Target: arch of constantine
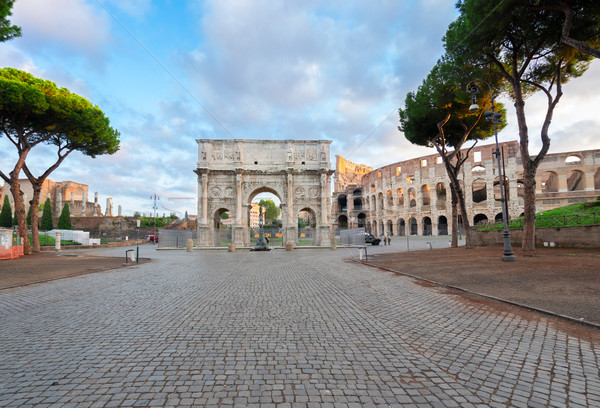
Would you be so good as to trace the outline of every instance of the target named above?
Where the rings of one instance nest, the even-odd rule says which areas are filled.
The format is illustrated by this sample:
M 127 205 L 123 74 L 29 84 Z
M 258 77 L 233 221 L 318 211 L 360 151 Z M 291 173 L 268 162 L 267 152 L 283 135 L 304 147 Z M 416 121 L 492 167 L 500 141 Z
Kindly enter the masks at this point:
M 218 227 L 221 215 L 226 211 L 231 219 L 232 243 L 241 247 L 250 247 L 250 210 L 252 201 L 258 194 L 266 192 L 274 194 L 281 202 L 282 229 L 283 241 L 298 244 L 298 216 L 300 212 L 307 212 L 311 215 L 312 225 L 314 232 L 313 245 L 330 246 L 331 231 L 330 212 L 331 205 L 330 162 L 330 140 L 278 140 L 198 139 L 198 160 L 195 172 L 198 177 L 198 247 L 210 247 L 218 245 Z
M 436 154 L 394 163 L 377 169 L 352 163 L 340 156 L 336 156 L 332 213 L 335 228 L 349 228 L 364 227 L 375 235 L 451 235 L 451 203 L 450 182 L 440 157 Z M 540 164 L 536 177 L 536 208 L 538 212 L 574 203 L 593 200 L 600 195 L 600 149 L 586 151 L 548 154 Z M 499 180 L 495 159 L 492 154 L 496 145 L 475 146 L 464 165 L 459 177 L 463 188 L 470 225 L 502 219 Z M 522 168 L 518 141 L 500 143 L 504 158 L 504 173 L 509 217 L 519 217 L 523 211 Z

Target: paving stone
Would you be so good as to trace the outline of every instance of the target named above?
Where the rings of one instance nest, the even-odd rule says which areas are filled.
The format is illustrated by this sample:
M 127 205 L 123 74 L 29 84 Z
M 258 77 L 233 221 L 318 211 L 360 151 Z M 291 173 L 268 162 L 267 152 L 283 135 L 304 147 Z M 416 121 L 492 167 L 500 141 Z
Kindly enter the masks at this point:
M 507 306 L 497 310 L 389 273 L 344 262 L 344 251 L 301 250 L 260 253 L 201 251 L 190 253 L 155 251 L 153 262 L 133 267 L 0 291 L 0 312 L 0 385 L 0 406 L 183 406 L 340 407 L 419 406 L 436 407 L 532 406 L 595 406 L 600 400 L 600 337 L 595 329 L 564 331 L 545 316 L 523 315 Z

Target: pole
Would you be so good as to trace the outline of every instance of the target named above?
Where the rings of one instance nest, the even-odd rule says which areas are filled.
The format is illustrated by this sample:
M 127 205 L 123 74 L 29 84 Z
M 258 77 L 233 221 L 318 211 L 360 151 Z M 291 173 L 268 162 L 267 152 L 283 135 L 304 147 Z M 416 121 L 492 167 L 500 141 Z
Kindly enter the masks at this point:
M 510 241 L 510 234 L 508 230 L 507 218 L 508 214 L 504 191 L 504 177 L 501 162 L 501 154 L 498 142 L 497 129 L 497 119 L 495 116 L 495 98 L 492 94 L 491 87 L 490 88 L 490 94 L 492 105 L 492 115 L 491 115 L 494 126 L 494 132 L 496 148 L 494 154 L 496 157 L 499 176 L 501 200 L 503 218 L 503 242 L 504 246 L 503 255 L 503 261 L 515 261 L 514 253 L 513 252 Z
M 136 262 L 139 263 L 139 235 L 140 221 L 138 218 L 136 221 Z
M 467 89 L 472 98 L 472 104 L 469 110 L 471 111 L 478 110 L 479 108 L 475 101 L 477 95 L 481 90 L 477 84 L 478 81 L 486 84 L 490 91 L 491 106 L 492 112 L 485 112 L 486 119 L 492 121 L 494 127 L 494 131 L 496 150 L 492 153 L 496 158 L 499 177 L 501 201 L 503 226 L 503 243 L 504 245 L 502 261 L 515 261 L 514 253 L 513 252 L 510 241 L 510 234 L 508 230 L 508 210 L 505 195 L 503 169 L 501 161 L 501 154 L 498 141 L 498 129 L 497 125 L 501 116 L 495 114 L 495 98 L 491 86 L 488 82 L 477 79 L 467 83 Z

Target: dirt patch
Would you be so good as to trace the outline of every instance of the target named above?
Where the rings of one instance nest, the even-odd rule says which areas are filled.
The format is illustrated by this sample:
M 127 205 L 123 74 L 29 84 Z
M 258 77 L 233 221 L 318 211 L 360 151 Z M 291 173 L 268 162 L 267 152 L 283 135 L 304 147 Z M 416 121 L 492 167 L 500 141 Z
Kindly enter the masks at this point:
M 368 264 L 381 267 L 438 283 L 444 286 L 451 286 L 566 316 L 600 326 L 600 250 L 573 249 L 567 248 L 540 248 L 533 252 L 522 252 L 520 248 L 514 249 L 516 262 L 506 262 L 502 260 L 503 247 L 495 246 L 473 248 L 452 248 L 379 254 L 369 257 Z M 421 282 L 422 286 L 432 285 L 428 282 Z
M 18 286 L 85 274 L 136 265 L 130 261 L 127 264 L 125 257 L 105 257 L 83 256 L 68 254 L 62 255 L 55 252 L 41 252 L 11 260 L 4 260 L 0 261 L 0 289 L 5 289 Z M 140 258 L 140 263 L 150 262 L 149 258 Z

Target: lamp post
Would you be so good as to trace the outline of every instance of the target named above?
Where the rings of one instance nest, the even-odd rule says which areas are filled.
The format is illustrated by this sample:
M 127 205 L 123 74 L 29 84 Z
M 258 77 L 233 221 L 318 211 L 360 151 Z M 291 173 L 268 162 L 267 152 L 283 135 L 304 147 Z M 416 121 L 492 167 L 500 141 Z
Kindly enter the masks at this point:
M 156 201 L 161 199 L 160 198 L 156 193 L 150 196 L 152 197 L 149 198 L 153 199 L 153 208 L 152 206 L 154 213 L 154 227 L 153 231 L 154 235 L 154 239 L 153 244 L 156 244 L 158 239 L 156 229 L 156 225 L 157 207 L 158 209 Z
M 496 157 L 499 177 L 501 202 L 502 208 L 503 232 L 503 241 L 504 247 L 502 261 L 515 261 L 515 257 L 512 248 L 510 240 L 510 235 L 507 224 L 507 204 L 504 192 L 504 183 L 501 162 L 501 155 L 498 142 L 497 129 L 497 125 L 501 119 L 501 114 L 495 112 L 495 96 L 489 83 L 480 79 L 471 81 L 467 85 L 467 92 L 471 95 L 472 101 L 469 111 L 475 111 L 479 109 L 479 107 L 476 102 L 476 95 L 483 90 L 477 85 L 478 82 L 486 84 L 490 91 L 491 107 L 492 111 L 486 111 L 485 114 L 486 119 L 494 124 L 494 132 L 496 148 L 493 154 Z

